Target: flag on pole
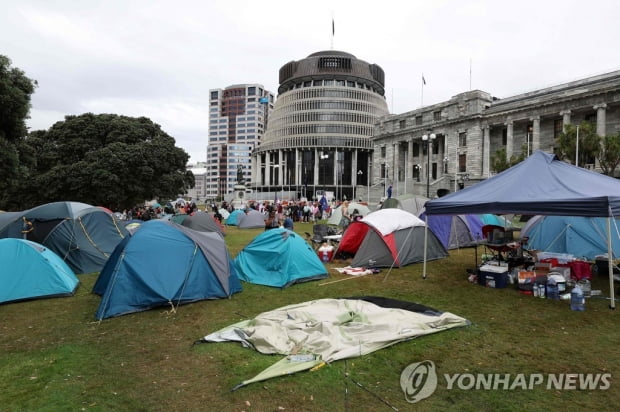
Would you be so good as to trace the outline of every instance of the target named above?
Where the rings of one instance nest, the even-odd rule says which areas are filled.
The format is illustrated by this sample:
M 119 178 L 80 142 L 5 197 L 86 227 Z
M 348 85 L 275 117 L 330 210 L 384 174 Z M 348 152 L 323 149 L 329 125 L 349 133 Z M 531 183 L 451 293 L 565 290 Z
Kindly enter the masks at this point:
M 423 74 L 422 77 L 423 85 L 426 85 L 426 82 Z

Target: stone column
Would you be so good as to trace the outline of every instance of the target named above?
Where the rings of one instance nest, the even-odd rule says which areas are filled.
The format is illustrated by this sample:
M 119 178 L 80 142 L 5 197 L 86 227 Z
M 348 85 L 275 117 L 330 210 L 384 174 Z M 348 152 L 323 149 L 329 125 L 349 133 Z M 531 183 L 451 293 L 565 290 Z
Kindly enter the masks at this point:
M 565 127 L 567 125 L 571 123 L 571 110 L 564 110 L 559 113 L 563 118 L 563 126 Z
M 400 153 L 398 153 L 398 149 L 400 149 L 398 142 L 397 142 L 392 145 L 392 149 L 394 152 L 394 184 L 397 185 L 400 180 L 398 177 L 400 173 L 400 163 L 399 165 L 400 157 Z
M 251 157 L 252 161 L 250 172 L 251 172 L 250 177 L 250 181 L 252 182 L 252 186 L 257 187 L 255 186 L 260 186 L 260 163 L 259 156 L 261 155 L 255 155 Z
M 338 183 L 340 183 L 339 180 L 339 172 L 338 167 L 339 169 L 338 156 L 338 150 L 336 147 L 334 151 L 333 176 L 333 183 L 335 186 L 334 194 L 338 200 L 338 196 L 342 197 L 343 196 L 339 193 L 338 187 L 342 185 Z
M 514 139 L 513 134 L 513 123 L 512 119 L 508 119 L 506 123 L 505 124 L 507 127 L 507 134 L 506 155 L 506 160 L 510 161 L 510 159 L 513 154 Z
M 413 139 L 408 140 L 408 148 L 407 161 L 405 174 L 406 178 L 413 178 L 412 168 L 414 163 L 413 158 Z
M 593 106 L 593 109 L 597 111 L 596 133 L 601 137 L 605 136 L 606 132 L 606 112 L 607 104 L 604 103 Z
M 315 148 L 314 169 L 313 176 L 312 185 L 315 186 L 319 184 L 319 171 L 320 153 L 317 148 Z M 311 196 L 314 196 L 314 192 L 313 195 Z
M 282 149 L 279 149 L 277 153 L 278 155 L 278 161 L 277 165 L 278 165 L 277 169 L 279 169 L 277 173 L 277 178 L 275 184 L 279 186 L 279 185 L 283 185 L 283 169 L 284 165 L 283 164 Z
M 490 125 L 485 125 L 482 129 L 483 137 L 482 142 L 483 146 L 482 157 L 483 157 L 482 162 L 482 170 L 483 178 L 487 178 L 490 177 Z M 458 153 L 457 156 L 457 161 L 456 165 L 458 168 Z
M 358 149 L 356 149 L 355 151 L 354 149 L 351 165 L 351 171 L 352 175 L 351 184 L 354 189 L 356 185 L 357 187 L 357 170 L 359 169 L 357 163 L 358 153 Z
M 265 185 L 267 186 L 271 186 L 271 152 L 266 152 L 265 176 Z
M 540 149 L 540 116 L 535 116 L 529 119 L 533 122 L 533 129 L 532 142 L 530 150 L 530 154 L 534 152 L 535 151 Z

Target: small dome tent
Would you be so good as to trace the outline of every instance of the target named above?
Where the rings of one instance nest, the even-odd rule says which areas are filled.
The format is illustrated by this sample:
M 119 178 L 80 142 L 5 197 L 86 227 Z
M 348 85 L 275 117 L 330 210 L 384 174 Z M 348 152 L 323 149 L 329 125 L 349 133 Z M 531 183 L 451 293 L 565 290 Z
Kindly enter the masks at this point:
M 424 249 L 425 223 L 414 215 L 401 209 L 387 208 L 370 213 L 359 222 L 352 222 L 345 232 L 340 243 L 337 253 L 341 255 L 354 255 L 350 266 L 359 267 L 373 266 L 378 267 L 401 267 L 409 264 L 424 261 Z M 438 238 L 434 235 L 432 231 L 428 230 L 427 260 L 433 260 L 447 257 L 448 253 Z
M 240 278 L 246 282 L 282 288 L 298 283 L 324 278 L 328 276 L 326 268 L 308 243 L 296 233 L 283 228 L 277 228 L 263 232 L 257 236 L 239 253 L 234 262 Z
M 223 237 L 225 234 L 222 227 L 220 225 L 214 218 L 212 215 L 206 212 L 196 212 L 196 213 L 187 217 L 181 224 L 184 226 L 194 230 L 206 232 L 215 232 L 221 234 Z
M 0 238 L 24 238 L 40 244 L 50 249 L 63 259 L 76 274 L 99 272 L 118 243 L 129 234 L 123 224 L 104 208 L 77 202 L 53 202 L 36 207 L 32 209 L 12 214 L 9 219 L 0 219 Z
M 266 216 L 254 209 L 250 209 L 247 213 L 238 215 L 238 222 L 237 226 L 241 229 L 261 228 L 265 227 L 265 222 Z
M 94 293 L 101 295 L 101 302 L 95 316 L 100 319 L 147 310 L 154 307 L 166 305 L 178 305 L 206 299 L 224 298 L 241 291 L 241 286 L 222 236 L 213 232 L 199 232 L 171 222 L 156 220 L 152 220 L 142 224 L 140 229 L 120 243 L 102 270 L 93 288 Z
M 470 246 L 483 239 L 482 229 L 483 223 L 478 215 L 429 215 L 428 217 L 422 212 L 420 219 L 426 221 L 430 230 L 439 238 L 445 248 L 451 250 Z
M 0 269 L 0 303 L 11 302 L 32 299 L 65 296 L 72 296 L 80 281 L 62 259 L 49 249 L 34 242 L 22 239 L 7 238 L 0 240 L 0 261 L 3 265 Z

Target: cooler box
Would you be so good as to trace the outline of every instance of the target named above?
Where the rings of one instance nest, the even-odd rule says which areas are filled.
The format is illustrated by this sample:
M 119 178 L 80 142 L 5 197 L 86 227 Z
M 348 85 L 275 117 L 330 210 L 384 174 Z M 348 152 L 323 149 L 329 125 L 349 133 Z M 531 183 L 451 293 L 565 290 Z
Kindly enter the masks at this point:
M 509 285 L 508 272 L 508 266 L 503 266 L 489 265 L 487 264 L 480 266 L 479 270 L 478 281 L 480 285 L 492 288 L 505 288 Z

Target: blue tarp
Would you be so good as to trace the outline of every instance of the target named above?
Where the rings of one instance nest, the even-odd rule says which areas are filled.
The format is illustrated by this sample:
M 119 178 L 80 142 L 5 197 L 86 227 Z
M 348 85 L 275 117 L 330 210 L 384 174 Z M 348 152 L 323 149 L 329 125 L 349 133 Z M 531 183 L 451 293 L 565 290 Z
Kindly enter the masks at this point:
M 22 239 L 8 238 L 0 240 L 0 262 L 2 262 L 0 269 L 0 303 L 30 299 L 59 296 L 69 296 L 73 294 L 78 285 L 79 281 L 71 269 L 62 259 L 49 249 L 37 243 Z
M 242 289 L 222 236 L 214 232 L 199 232 L 174 223 L 158 220 L 151 220 L 142 224 L 139 230 L 119 244 L 101 272 L 93 288 L 93 292 L 102 296 L 101 302 L 96 314 L 97 320 L 145 310 L 162 305 L 177 305 L 201 300 L 228 297 Z
M 328 274 L 326 269 L 311 246 L 302 238 L 294 232 L 281 228 L 267 230 L 256 237 L 239 254 L 234 261 L 239 277 L 246 282 L 276 287 L 286 287 L 293 284 L 317 279 L 326 278 Z

